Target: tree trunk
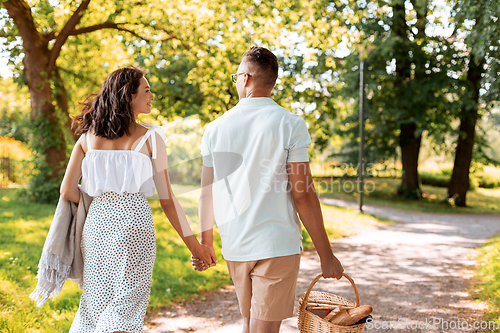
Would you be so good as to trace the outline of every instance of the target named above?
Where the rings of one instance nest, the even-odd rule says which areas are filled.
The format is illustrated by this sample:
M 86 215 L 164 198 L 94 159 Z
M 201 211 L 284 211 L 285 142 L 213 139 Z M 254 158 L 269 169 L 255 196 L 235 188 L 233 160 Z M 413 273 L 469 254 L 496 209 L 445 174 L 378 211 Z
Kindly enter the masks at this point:
M 466 195 L 469 188 L 470 179 L 469 178 L 469 171 L 472 159 L 473 153 L 475 134 L 475 128 L 478 117 L 479 94 L 481 75 L 483 71 L 484 58 L 477 64 L 472 53 L 471 53 L 467 78 L 472 90 L 472 100 L 473 102 L 471 106 L 466 105 L 462 111 L 460 120 L 459 135 L 457 140 L 457 144 L 453 169 L 448 189 L 448 198 L 455 198 L 455 206 L 466 207 Z
M 55 179 L 60 180 L 62 173 L 66 166 L 67 159 L 66 152 L 66 141 L 58 118 L 56 114 L 56 109 L 51 101 L 52 93 L 49 84 L 43 81 L 31 80 L 27 80 L 30 93 L 32 112 L 32 120 L 37 121 L 39 116 L 47 120 L 49 127 L 42 129 L 36 129 L 44 135 L 34 139 L 40 140 L 40 147 L 43 147 L 43 152 L 45 156 L 46 163 L 51 167 L 51 174 L 48 179 Z M 25 63 L 25 73 L 33 71 L 38 71 Z M 42 89 L 37 89 L 37 85 L 42 86 Z
M 40 145 L 44 150 L 39 152 L 44 154 L 47 163 L 51 168 L 51 172 L 50 179 L 58 179 L 65 168 L 66 160 L 66 141 L 57 116 L 56 115 L 56 109 L 52 101 L 52 90 L 50 84 L 50 73 L 45 72 L 49 66 L 50 54 L 48 47 L 48 42 L 44 36 L 36 29 L 31 12 L 31 8 L 23 1 L 18 1 L 10 0 L 3 3 L 9 15 L 15 22 L 23 41 L 24 57 L 23 61 L 24 67 L 24 73 L 30 94 L 31 104 L 31 120 L 35 121 L 42 117 L 46 119 L 48 123 L 48 128 L 40 129 L 36 129 L 45 135 L 37 139 L 43 142 Z
M 402 181 L 398 193 L 399 195 L 412 198 L 417 198 L 421 196 L 421 192 L 419 184 L 418 165 L 419 154 L 422 136 L 414 136 L 418 125 L 414 124 L 402 124 L 400 127 L 399 143 L 401 148 L 401 158 L 403 170 Z
M 65 123 L 64 123 L 66 130 L 68 130 L 70 135 L 76 143 L 77 139 L 78 141 L 79 136 L 75 135 L 74 131 L 71 130 L 71 118 L 69 114 L 67 91 L 65 87 L 64 82 L 60 74 L 57 68 L 54 73 L 56 80 L 55 84 L 57 89 L 56 96 L 57 105 L 61 112 L 64 118 Z
M 400 127 L 399 143 L 401 150 L 401 159 L 403 168 L 402 181 L 398 191 L 401 196 L 417 198 L 421 196 L 421 191 L 419 183 L 418 165 L 419 155 L 421 144 L 422 136 L 416 136 L 417 125 L 415 123 L 411 124 L 401 124 Z M 428 1 L 425 1 L 419 5 L 418 0 L 410 0 L 414 8 L 417 12 L 417 22 L 416 26 L 418 30 L 415 38 L 426 39 L 425 30 L 427 23 Z M 421 78 L 419 70 L 416 70 L 414 80 L 420 80 Z M 424 105 L 417 107 L 417 109 L 421 109 L 425 107 Z
M 412 114 L 411 105 L 405 101 L 404 93 L 408 83 L 411 79 L 411 61 L 409 57 L 407 29 L 404 0 L 400 0 L 392 6 L 394 15 L 392 29 L 394 34 L 398 39 L 398 44 L 395 49 L 396 67 L 396 80 L 395 84 L 396 92 L 396 99 L 395 103 L 401 110 L 405 118 L 411 118 Z M 417 124 L 413 122 L 403 122 L 400 125 L 399 143 L 401 150 L 401 158 L 403 170 L 402 181 L 398 189 L 398 195 L 410 198 L 419 198 L 421 194 L 419 183 L 418 170 L 418 159 L 421 142 L 421 136 L 416 136 Z

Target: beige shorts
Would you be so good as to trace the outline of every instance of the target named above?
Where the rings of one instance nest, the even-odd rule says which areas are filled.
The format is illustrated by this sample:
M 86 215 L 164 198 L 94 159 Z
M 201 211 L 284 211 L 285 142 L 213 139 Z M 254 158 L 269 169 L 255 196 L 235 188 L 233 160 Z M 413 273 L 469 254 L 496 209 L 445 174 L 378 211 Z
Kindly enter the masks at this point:
M 279 321 L 293 316 L 293 312 L 295 299 L 295 291 L 299 269 L 300 259 L 300 254 L 252 261 L 239 262 L 235 261 L 226 261 L 230 275 L 234 283 L 241 312 L 244 317 L 249 318 L 253 318 L 265 321 Z

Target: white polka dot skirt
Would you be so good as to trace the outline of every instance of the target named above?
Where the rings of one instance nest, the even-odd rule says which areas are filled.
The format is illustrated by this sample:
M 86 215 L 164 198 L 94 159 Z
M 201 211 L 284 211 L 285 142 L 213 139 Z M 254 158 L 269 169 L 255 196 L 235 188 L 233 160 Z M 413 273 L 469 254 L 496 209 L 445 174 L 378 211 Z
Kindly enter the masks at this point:
M 124 331 L 130 333 L 142 333 L 143 323 L 149 301 L 152 274 L 156 253 L 154 226 L 150 207 L 144 195 L 139 193 L 119 195 L 113 192 L 106 192 L 94 198 L 89 209 L 82 236 L 82 250 L 84 261 L 83 291 L 78 310 L 69 333 L 111 333 L 117 331 Z

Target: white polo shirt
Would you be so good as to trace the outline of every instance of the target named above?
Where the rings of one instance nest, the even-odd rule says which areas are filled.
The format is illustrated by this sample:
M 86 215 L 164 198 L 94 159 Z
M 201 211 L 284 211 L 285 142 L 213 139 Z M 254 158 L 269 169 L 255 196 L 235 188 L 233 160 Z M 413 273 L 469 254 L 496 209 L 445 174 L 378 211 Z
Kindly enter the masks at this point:
M 204 166 L 214 167 L 214 178 L 213 193 L 215 218 L 222 240 L 222 252 L 225 259 L 232 261 L 250 261 L 301 253 L 301 225 L 294 208 L 286 167 L 287 162 L 309 162 L 308 151 L 311 141 L 305 121 L 300 117 L 281 107 L 269 98 L 244 98 L 236 106 L 208 125 L 202 139 L 201 150 Z

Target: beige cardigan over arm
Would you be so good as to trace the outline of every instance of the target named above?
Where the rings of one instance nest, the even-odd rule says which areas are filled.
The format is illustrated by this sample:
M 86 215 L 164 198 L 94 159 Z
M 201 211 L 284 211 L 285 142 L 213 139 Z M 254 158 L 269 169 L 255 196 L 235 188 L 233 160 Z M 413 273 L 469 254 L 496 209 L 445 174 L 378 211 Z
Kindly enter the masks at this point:
M 60 294 L 65 281 L 69 279 L 79 284 L 81 289 L 83 286 L 83 259 L 81 251 L 81 241 L 83 229 L 89 207 L 93 198 L 89 196 L 78 186 L 80 193 L 80 200 L 79 204 L 74 203 L 60 197 L 43 249 L 41 258 L 39 262 L 37 278 L 38 282 L 36 287 L 29 297 L 37 302 L 37 306 L 41 307 L 49 297 L 54 297 Z

